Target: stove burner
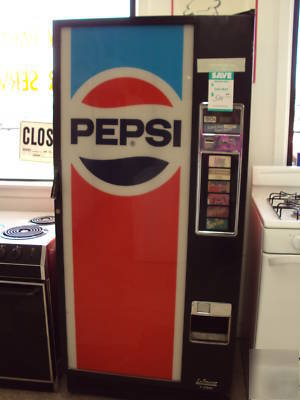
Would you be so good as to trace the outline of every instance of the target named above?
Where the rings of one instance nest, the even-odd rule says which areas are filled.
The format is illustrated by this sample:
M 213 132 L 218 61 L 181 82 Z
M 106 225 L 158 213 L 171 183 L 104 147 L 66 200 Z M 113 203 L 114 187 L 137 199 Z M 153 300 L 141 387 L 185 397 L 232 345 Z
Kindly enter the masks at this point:
M 47 225 L 54 224 L 55 222 L 55 217 L 53 216 L 42 216 L 40 217 L 36 217 L 30 220 L 31 223 L 34 223 L 40 225 Z
M 282 210 L 292 210 L 297 220 L 299 220 L 300 218 L 300 194 L 298 193 L 288 193 L 281 191 L 277 193 L 271 193 L 268 198 L 269 202 L 274 210 L 277 214 L 280 219 L 282 218 Z
M 42 236 L 46 234 L 47 230 L 40 226 L 36 225 L 22 225 L 24 226 L 19 226 L 10 228 L 6 230 L 2 233 L 3 238 L 16 239 L 30 239 Z

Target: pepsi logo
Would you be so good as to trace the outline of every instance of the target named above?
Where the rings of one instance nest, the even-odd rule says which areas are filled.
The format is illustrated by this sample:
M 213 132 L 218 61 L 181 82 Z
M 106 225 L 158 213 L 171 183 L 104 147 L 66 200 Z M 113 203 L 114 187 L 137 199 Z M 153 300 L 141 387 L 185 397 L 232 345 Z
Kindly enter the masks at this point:
M 184 134 L 184 121 L 192 115 L 185 115 L 185 104 L 168 84 L 159 77 L 147 71 L 133 68 L 116 68 L 98 74 L 85 82 L 73 96 L 67 109 L 69 138 L 68 151 L 71 162 L 79 173 L 92 184 L 106 191 L 123 195 L 137 193 L 144 193 L 160 185 L 172 176 L 180 167 L 183 161 L 186 131 Z

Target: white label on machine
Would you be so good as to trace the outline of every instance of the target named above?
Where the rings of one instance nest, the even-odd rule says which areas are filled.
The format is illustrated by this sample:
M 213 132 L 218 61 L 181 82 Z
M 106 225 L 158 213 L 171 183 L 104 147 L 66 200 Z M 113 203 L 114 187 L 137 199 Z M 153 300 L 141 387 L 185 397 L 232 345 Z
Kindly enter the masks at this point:
M 233 108 L 233 101 L 234 79 L 234 72 L 209 72 L 208 105 L 208 110 L 215 111 L 227 111 L 231 112 Z

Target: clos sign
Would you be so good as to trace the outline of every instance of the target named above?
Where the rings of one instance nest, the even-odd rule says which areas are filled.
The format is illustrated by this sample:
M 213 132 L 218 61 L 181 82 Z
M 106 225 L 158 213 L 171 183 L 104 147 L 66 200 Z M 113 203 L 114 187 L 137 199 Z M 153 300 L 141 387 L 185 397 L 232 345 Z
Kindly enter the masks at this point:
M 52 162 L 53 158 L 53 125 L 50 123 L 26 122 L 22 122 L 20 129 L 20 159 L 25 161 L 48 162 Z
M 44 146 L 45 144 L 50 147 L 53 145 L 53 129 L 51 128 L 46 129 L 43 127 L 38 128 L 37 130 L 33 127 L 25 126 L 23 129 L 23 136 L 22 134 L 23 140 L 23 144 L 27 145 L 31 144 L 32 145 Z

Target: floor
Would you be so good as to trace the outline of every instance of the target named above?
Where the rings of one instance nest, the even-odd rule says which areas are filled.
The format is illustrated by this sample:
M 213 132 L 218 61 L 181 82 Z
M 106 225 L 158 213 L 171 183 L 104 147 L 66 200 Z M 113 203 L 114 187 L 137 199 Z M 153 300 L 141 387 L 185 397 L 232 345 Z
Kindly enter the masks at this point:
M 107 398 L 96 396 L 87 395 L 71 394 L 67 390 L 65 379 L 64 379 L 59 383 L 57 391 L 53 393 L 43 392 L 38 392 L 26 390 L 4 389 L 0 389 L 0 400 L 62 400 L 66 399 L 77 400 L 96 400 L 94 399 L 101 400 L 113 400 Z
M 66 382 L 63 378 L 58 385 L 57 391 L 53 393 L 41 392 L 36 392 L 27 390 L 3 389 L 0 388 L 0 400 L 62 400 L 66 399 L 77 400 L 108 400 L 110 399 L 98 396 L 72 394 L 67 391 Z M 231 400 L 247 400 L 246 392 L 244 382 L 242 365 L 240 352 L 238 351 L 236 355 L 234 372 L 232 392 L 232 396 Z

